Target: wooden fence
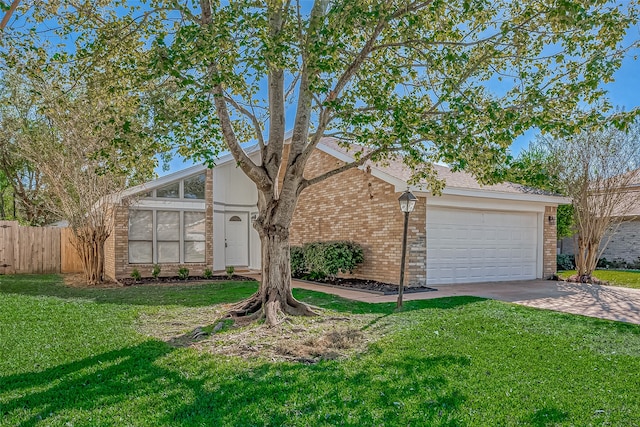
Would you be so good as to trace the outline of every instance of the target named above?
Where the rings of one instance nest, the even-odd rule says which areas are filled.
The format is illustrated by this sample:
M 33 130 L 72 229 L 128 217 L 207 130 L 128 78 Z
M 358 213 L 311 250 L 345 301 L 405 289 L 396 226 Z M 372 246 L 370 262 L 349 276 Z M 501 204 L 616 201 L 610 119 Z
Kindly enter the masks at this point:
M 78 255 L 69 242 L 70 230 L 53 227 L 35 227 L 21 226 L 15 221 L 0 221 L 0 274 L 35 274 L 69 272 L 81 272 L 82 269 Z
M 81 259 L 72 243 L 73 234 L 70 228 L 61 228 L 61 273 L 76 273 L 83 272 L 83 268 Z

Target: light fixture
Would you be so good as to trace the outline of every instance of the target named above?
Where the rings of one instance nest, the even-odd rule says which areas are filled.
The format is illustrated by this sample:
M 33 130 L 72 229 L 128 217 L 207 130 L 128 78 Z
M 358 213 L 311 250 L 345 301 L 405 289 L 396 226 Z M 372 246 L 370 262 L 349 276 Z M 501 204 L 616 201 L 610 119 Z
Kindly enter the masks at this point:
M 404 274 L 406 257 L 407 235 L 409 214 L 414 210 L 417 199 L 408 189 L 399 198 L 400 209 L 404 214 L 403 240 L 402 247 L 399 290 L 397 304 L 397 309 L 401 309 L 403 302 Z
M 555 225 L 556 223 L 556 217 L 552 215 L 548 216 L 548 224 L 551 225 Z
M 413 211 L 416 203 L 417 199 L 408 189 L 400 196 L 399 201 L 401 211 L 405 213 L 409 213 Z

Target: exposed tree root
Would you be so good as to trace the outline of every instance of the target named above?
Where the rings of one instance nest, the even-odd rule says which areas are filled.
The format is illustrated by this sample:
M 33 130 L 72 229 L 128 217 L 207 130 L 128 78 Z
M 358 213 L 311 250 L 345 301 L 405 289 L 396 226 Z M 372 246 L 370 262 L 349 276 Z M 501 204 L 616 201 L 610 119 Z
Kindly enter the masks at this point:
M 281 323 L 287 319 L 287 315 L 296 316 L 316 316 L 319 314 L 310 306 L 297 300 L 289 293 L 284 304 L 278 297 L 268 298 L 264 303 L 260 293 L 256 293 L 247 299 L 233 306 L 226 315 L 228 317 L 243 323 L 264 319 L 267 326 L 275 326 Z

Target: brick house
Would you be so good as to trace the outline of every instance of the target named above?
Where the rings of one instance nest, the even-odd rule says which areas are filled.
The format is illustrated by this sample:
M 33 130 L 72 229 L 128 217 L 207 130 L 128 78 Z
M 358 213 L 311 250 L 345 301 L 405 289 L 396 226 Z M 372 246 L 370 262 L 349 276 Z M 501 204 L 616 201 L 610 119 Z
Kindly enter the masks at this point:
M 613 223 L 611 227 L 603 237 L 600 244 L 600 258 L 604 258 L 608 261 L 624 262 L 633 265 L 640 265 L 640 168 L 628 173 L 636 177 L 622 190 L 627 199 L 622 206 L 617 207 L 612 211 Z M 559 241 L 558 253 L 571 255 L 575 255 L 575 249 L 577 245 L 577 235 L 570 237 L 566 237 Z
M 447 167 L 435 166 L 447 185 L 441 196 L 433 196 L 419 185 L 410 187 L 419 200 L 410 216 L 406 281 L 409 285 L 460 283 L 546 278 L 555 273 L 556 240 L 555 217 L 558 204 L 565 203 L 565 199 L 508 183 L 482 187 L 469 173 L 452 173 Z M 127 190 L 113 207 L 115 230 L 106 245 L 106 274 L 113 278 L 127 278 L 135 267 L 143 275 L 149 275 L 154 263 L 161 264 L 163 274 L 175 274 L 180 265 L 185 264 L 193 275 L 199 274 L 207 267 L 219 271 L 228 265 L 259 270 L 261 261 L 259 236 L 250 224 L 257 211 L 257 192 L 255 186 L 236 166 L 231 155 L 219 159 L 213 170 L 195 166 Z M 357 276 L 398 284 L 403 220 L 397 198 L 405 190 L 410 173 L 398 161 L 385 166 L 368 165 L 345 172 L 307 189 L 301 195 L 291 229 L 291 245 L 299 245 L 313 241 L 350 240 L 358 243 L 364 248 L 365 262 L 353 273 Z M 354 158 L 330 138 L 324 138 L 310 159 L 305 174 L 311 177 L 350 161 Z M 255 160 L 259 159 L 258 147 L 251 147 L 246 152 Z

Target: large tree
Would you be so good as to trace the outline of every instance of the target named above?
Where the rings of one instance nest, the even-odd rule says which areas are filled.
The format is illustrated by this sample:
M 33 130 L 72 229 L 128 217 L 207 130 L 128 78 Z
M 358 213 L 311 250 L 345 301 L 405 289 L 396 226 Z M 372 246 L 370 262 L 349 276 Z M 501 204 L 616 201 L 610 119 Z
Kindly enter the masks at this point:
M 173 0 L 136 3 L 127 14 L 121 3 L 98 2 L 53 4 L 48 10 L 62 17 L 61 38 L 73 32 L 82 34 L 81 56 L 90 62 L 114 42 L 96 37 L 94 28 L 111 28 L 117 41 L 133 36 L 145 41 L 152 55 L 145 81 L 158 81 L 169 90 L 154 110 L 154 119 L 163 122 L 177 144 L 196 159 L 212 160 L 221 150 L 229 150 L 244 173 L 257 185 L 259 215 L 253 223 L 262 240 L 262 281 L 258 292 L 235 308 L 234 316 L 265 317 L 268 324 L 277 324 L 280 313 L 314 314 L 290 294 L 289 229 L 299 195 L 312 185 L 369 161 L 378 162 L 397 155 L 437 192 L 442 186 L 429 165 L 438 160 L 474 172 L 484 183 L 493 180 L 493 165 L 502 162 L 513 139 L 534 125 L 548 131 L 581 126 L 586 118 L 573 115 L 579 102 L 594 103 L 604 95 L 598 84 L 611 80 L 626 50 L 622 43 L 626 30 L 637 22 L 638 8 L 636 1 L 621 5 L 607 1 L 547 0 L 528 2 L 473 0 L 381 1 L 359 0 L 275 1 L 183 2 Z M 333 136 L 346 146 L 365 146 L 365 151 L 356 150 L 356 160 L 315 178 L 302 174 L 310 157 L 323 136 Z M 241 143 L 256 140 L 261 152 L 258 161 L 248 157 Z M 284 138 L 287 129 L 293 130 L 286 149 Z M 36 19 L 52 19 L 43 12 Z
M 109 49 L 98 53 L 93 48 L 90 62 L 84 61 L 82 34 L 76 42 L 76 52 L 55 52 L 55 47 L 47 43 L 36 45 L 36 40 L 31 40 L 32 49 L 20 49 L 20 44 L 2 52 L 5 64 L 2 88 L 5 102 L 0 124 L 6 131 L 0 141 L 0 167 L 5 157 L 20 160 L 40 178 L 40 184 L 46 193 L 42 205 L 47 212 L 68 221 L 74 236 L 74 244 L 82 260 L 87 283 L 96 284 L 104 279 L 104 243 L 113 230 L 109 199 L 129 186 L 151 179 L 158 162 L 157 154 L 160 148 L 155 142 L 145 98 L 150 96 L 137 74 L 127 67 L 132 57 L 140 60 L 142 42 L 134 38 L 115 39 L 112 27 L 98 29 L 92 36 L 99 40 L 113 40 Z M 26 47 L 30 42 L 20 40 Z
M 32 114 L 34 105 L 32 99 L 19 90 L 16 80 L 18 77 L 14 74 L 7 74 L 0 82 L 0 172 L 2 176 L 0 191 L 3 197 L 7 194 L 11 194 L 11 200 L 16 209 L 14 217 L 24 223 L 35 226 L 46 224 L 56 218 L 45 208 L 46 188 L 43 184 L 42 175 L 22 153 L 20 147 L 24 138 L 34 139 L 43 138 L 47 131 L 42 122 L 35 120 Z M 3 218 L 6 214 L 6 207 L 3 206 Z

